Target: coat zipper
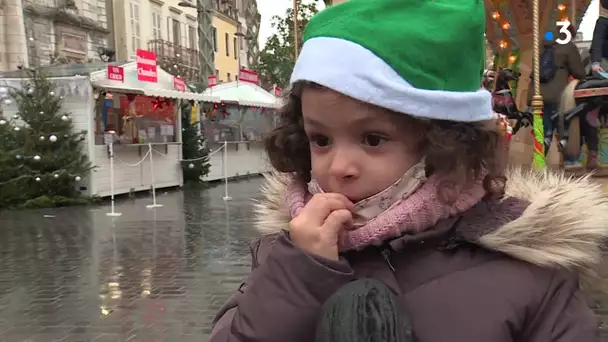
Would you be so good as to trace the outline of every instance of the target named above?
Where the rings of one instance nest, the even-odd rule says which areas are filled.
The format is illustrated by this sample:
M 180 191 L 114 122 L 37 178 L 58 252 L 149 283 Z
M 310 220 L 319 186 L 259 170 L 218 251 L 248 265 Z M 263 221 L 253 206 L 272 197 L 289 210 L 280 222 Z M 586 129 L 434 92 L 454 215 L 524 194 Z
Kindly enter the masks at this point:
M 381 252 L 385 261 L 393 272 L 395 272 L 396 271 L 391 262 L 390 257 L 390 250 L 387 248 L 383 248 L 382 247 Z

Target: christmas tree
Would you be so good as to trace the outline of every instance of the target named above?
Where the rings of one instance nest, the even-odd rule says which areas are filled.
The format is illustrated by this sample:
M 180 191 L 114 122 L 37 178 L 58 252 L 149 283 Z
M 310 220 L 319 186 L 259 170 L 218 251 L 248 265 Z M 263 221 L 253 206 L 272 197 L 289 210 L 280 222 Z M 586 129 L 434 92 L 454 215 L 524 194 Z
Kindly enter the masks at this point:
M 204 136 L 198 130 L 197 122 L 192 122 L 192 116 L 193 104 L 189 102 L 183 102 L 181 109 L 182 137 L 182 155 L 183 161 L 181 162 L 182 166 L 184 183 L 195 184 L 202 183 L 203 179 L 209 172 L 210 165 L 208 149 L 206 148 Z
M 61 112 L 62 97 L 56 94 L 54 83 L 38 71 L 30 70 L 28 74 L 29 78 L 25 80 L 20 88 L 9 88 L 0 86 L 0 97 L 4 98 L 0 104 L 0 207 L 42 207 L 84 203 L 79 190 L 80 181 L 87 175 L 91 167 L 88 157 L 82 151 L 83 140 L 86 136 L 86 131 L 75 132 L 69 113 Z M 8 118 L 3 112 L 1 106 L 7 106 L 14 103 L 19 111 Z

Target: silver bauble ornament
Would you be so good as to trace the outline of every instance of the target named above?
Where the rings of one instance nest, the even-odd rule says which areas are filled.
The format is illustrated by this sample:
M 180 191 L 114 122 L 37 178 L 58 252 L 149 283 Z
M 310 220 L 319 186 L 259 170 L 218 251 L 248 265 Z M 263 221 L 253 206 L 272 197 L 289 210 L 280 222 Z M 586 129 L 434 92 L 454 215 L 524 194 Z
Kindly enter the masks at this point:
M 194 164 L 191 163 L 187 166 L 191 169 L 193 169 L 194 168 Z
M 36 161 L 38 161 L 42 158 L 38 155 L 37 155 L 32 158 Z
M 57 174 L 52 175 L 55 177 L 53 178 L 59 178 L 59 175 Z
M 81 181 L 81 177 L 80 176 L 76 176 L 75 179 L 77 182 Z
M 6 121 L 2 119 L 0 121 L 0 125 L 5 125 L 6 123 Z
M 14 127 L 14 131 L 20 131 L 20 128 L 18 127 Z
M 41 181 L 41 178 L 40 177 L 36 177 L 35 180 L 37 182 Z
M 51 142 L 55 142 L 57 141 L 57 137 L 55 135 L 51 135 L 49 138 L 49 139 Z
M 44 136 L 40 136 L 39 140 L 42 141 L 44 141 L 46 138 Z
M 69 119 L 69 117 L 65 115 L 62 115 L 61 120 L 66 121 L 70 120 Z
M 5 99 L 4 102 L 5 105 L 10 105 L 12 104 L 12 100 L 10 99 Z

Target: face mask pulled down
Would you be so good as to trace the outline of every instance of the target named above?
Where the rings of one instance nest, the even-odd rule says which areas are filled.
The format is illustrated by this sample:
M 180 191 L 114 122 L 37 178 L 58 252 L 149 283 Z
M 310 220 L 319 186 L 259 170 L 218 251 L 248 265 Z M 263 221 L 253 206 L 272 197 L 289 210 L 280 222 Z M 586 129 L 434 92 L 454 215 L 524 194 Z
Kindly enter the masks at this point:
M 466 211 L 482 200 L 486 192 L 483 186 L 483 180 L 488 172 L 484 170 L 478 179 L 465 187 L 459 192 L 457 200 L 452 203 L 447 204 L 440 200 L 437 190 L 443 179 L 436 175 L 426 176 L 424 160 L 411 168 L 391 186 L 377 194 L 356 203 L 353 213 L 353 228 L 342 230 L 338 243 L 340 251 L 357 250 L 372 245 L 381 245 L 384 241 L 399 237 L 404 234 L 415 234 L 431 228 L 436 225 L 439 221 Z M 288 189 L 286 201 L 292 219 L 297 216 L 314 194 L 323 193 L 321 187 L 313 180 L 308 184 L 304 184 L 294 181 Z

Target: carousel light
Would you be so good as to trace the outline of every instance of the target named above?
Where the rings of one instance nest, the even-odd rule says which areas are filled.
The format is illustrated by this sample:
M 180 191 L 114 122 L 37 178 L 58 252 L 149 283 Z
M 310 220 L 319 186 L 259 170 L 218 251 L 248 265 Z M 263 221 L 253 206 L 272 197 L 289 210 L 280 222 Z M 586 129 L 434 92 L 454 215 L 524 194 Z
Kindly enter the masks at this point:
M 496 19 L 500 18 L 500 14 L 497 12 L 493 12 L 492 14 L 492 18 L 496 20 Z
M 511 55 L 509 58 L 510 63 L 514 63 L 516 61 L 517 57 L 515 55 Z
M 570 22 L 568 18 L 569 17 L 564 17 L 560 20 L 566 22 Z
M 503 24 L 502 27 L 503 30 L 507 30 L 511 27 L 509 23 L 507 22 Z
M 564 11 L 566 8 L 567 7 L 563 4 L 559 4 L 557 7 L 559 11 Z
M 501 47 L 499 48 L 505 49 L 508 45 L 508 43 L 507 42 L 503 40 L 504 41 L 501 41 L 499 45 Z

